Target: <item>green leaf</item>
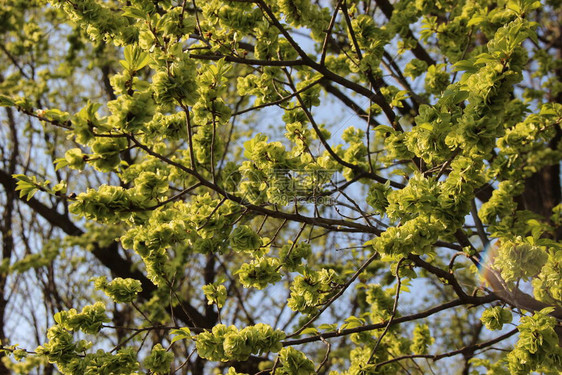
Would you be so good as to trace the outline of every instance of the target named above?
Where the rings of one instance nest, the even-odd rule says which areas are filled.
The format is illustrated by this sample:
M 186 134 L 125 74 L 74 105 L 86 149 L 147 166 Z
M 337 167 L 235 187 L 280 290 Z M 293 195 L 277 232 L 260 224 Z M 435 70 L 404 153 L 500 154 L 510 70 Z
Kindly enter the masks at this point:
M 354 316 L 351 316 L 345 319 L 346 324 L 345 322 L 340 328 L 341 329 L 350 329 L 360 327 L 365 325 L 365 320 Z
M 137 8 L 130 6 L 124 6 L 123 9 L 122 15 L 134 18 L 143 19 L 147 19 L 149 15 L 145 12 Z
M 311 335 L 315 335 L 319 334 L 319 332 L 317 328 L 313 327 L 307 327 L 309 328 L 305 328 L 301 333 L 301 335 L 307 335 L 307 334 Z
M 0 95 L 0 106 L 6 107 L 13 106 L 15 105 L 14 101 L 10 98 L 6 96 L 2 95 Z
M 191 332 L 188 327 L 183 327 L 179 329 L 175 329 L 171 331 L 170 330 L 170 334 L 174 336 L 173 337 L 171 341 L 171 343 L 175 343 L 177 341 L 182 340 L 186 340 L 191 341 Z
M 522 11 L 522 9 L 519 4 L 521 2 L 517 1 L 509 0 L 506 6 L 507 9 L 511 10 L 517 14 L 520 14 Z
M 483 15 L 476 15 L 478 16 L 474 16 L 468 21 L 467 25 L 468 27 L 472 26 L 477 25 L 477 26 L 487 21 L 487 17 Z
M 129 63 L 125 60 L 119 60 L 120 65 L 125 69 L 129 70 L 130 68 L 130 67 Z
M 150 55 L 146 53 L 142 53 L 137 59 L 136 70 L 139 70 L 146 66 L 150 61 Z
M 136 72 L 144 67 L 148 64 L 150 60 L 150 56 L 146 53 L 141 50 L 139 46 L 133 45 L 127 45 L 124 50 L 124 54 L 125 60 L 120 60 L 120 64 L 126 69 L 132 72 Z
M 31 178 L 25 175 L 17 174 L 12 176 L 14 178 L 18 180 L 16 184 L 16 191 L 20 191 L 19 197 L 21 198 L 26 197 L 26 200 L 30 200 L 35 194 L 39 189 L 36 180 L 35 175 Z
M 338 324 L 336 323 L 332 324 L 322 324 L 318 326 L 318 329 L 324 331 L 336 331 L 338 328 Z
M 471 73 L 477 72 L 477 68 L 475 66 L 474 61 L 470 60 L 461 60 L 454 64 L 453 65 L 453 71 L 465 71 Z

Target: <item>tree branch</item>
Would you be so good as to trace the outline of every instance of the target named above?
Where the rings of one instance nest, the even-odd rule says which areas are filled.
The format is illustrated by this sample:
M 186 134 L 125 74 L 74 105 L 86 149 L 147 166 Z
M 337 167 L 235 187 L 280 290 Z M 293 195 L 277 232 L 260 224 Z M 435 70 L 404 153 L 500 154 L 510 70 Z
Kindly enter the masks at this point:
M 422 312 L 401 317 L 396 318 L 392 321 L 392 325 L 400 324 L 401 323 L 425 318 L 439 312 L 455 307 L 465 305 L 479 306 L 483 304 L 492 302 L 498 299 L 495 295 L 488 295 L 480 297 L 474 297 L 468 296 L 462 299 L 458 299 L 445 303 Z M 321 341 L 323 339 L 339 337 L 348 335 L 354 333 L 364 332 L 384 328 L 388 325 L 388 321 L 375 324 L 371 324 L 359 327 L 341 330 L 333 332 L 324 333 L 317 335 L 300 339 L 288 340 L 283 341 L 283 346 L 288 346 L 299 345 L 311 342 Z
M 422 358 L 426 358 L 435 361 L 445 358 L 455 356 L 460 354 L 464 355 L 468 353 L 473 353 L 478 350 L 491 346 L 508 338 L 512 336 L 519 331 L 517 329 L 513 329 L 513 330 L 503 335 L 491 340 L 473 345 L 467 346 L 457 350 L 445 353 L 435 355 L 427 354 L 429 355 L 419 354 L 407 355 L 394 358 L 377 364 L 376 368 L 395 362 L 407 359 Z

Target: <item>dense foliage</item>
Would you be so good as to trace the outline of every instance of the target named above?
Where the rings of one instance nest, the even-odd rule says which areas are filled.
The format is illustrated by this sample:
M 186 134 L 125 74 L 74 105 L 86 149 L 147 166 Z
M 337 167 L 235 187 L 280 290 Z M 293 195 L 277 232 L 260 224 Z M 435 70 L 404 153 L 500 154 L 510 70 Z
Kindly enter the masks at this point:
M 314 0 L 4 0 L 0 9 L 0 159 L 2 259 L 0 266 L 0 374 L 431 374 L 555 374 L 562 371 L 562 202 L 560 180 L 562 149 L 562 2 L 558 0 Z

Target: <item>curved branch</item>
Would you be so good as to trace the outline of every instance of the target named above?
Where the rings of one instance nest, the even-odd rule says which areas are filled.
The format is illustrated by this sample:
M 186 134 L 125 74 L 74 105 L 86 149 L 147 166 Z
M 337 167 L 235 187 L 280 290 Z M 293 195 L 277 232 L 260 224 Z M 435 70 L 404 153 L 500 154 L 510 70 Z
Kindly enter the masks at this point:
M 434 355 L 415 355 L 407 355 L 394 358 L 377 364 L 376 368 L 383 366 L 387 364 L 407 359 L 422 358 L 426 358 L 435 361 L 445 358 L 455 356 L 460 354 L 463 355 L 471 355 L 476 351 L 493 345 L 506 339 L 512 336 L 519 331 L 515 328 L 507 333 L 494 339 L 476 344 L 467 346 L 457 350 L 445 353 Z
M 446 271 L 427 262 L 426 262 L 418 256 L 411 253 L 408 257 L 415 265 L 424 269 L 436 276 L 447 281 L 448 284 L 452 286 L 454 290 L 458 297 L 462 299 L 467 297 L 467 295 L 464 291 L 453 273 Z
M 401 323 L 425 318 L 439 312 L 455 307 L 465 305 L 479 306 L 483 304 L 493 302 L 499 298 L 491 294 L 480 297 L 474 297 L 468 296 L 462 299 L 457 299 L 440 305 L 421 312 L 393 319 L 391 326 Z M 317 335 L 300 339 L 286 340 L 282 342 L 283 346 L 288 346 L 299 345 L 312 342 L 320 341 L 323 339 L 340 337 L 355 333 L 364 332 L 384 328 L 388 325 L 388 321 L 375 324 L 371 324 L 354 328 L 340 330 L 333 332 L 324 333 Z
M 278 66 L 282 67 L 291 66 L 299 66 L 308 65 L 302 60 L 285 60 L 287 61 L 279 60 L 281 61 L 273 60 L 262 60 L 242 58 L 238 57 L 220 54 L 190 54 L 190 58 L 202 60 L 211 60 L 216 61 L 222 59 L 224 59 L 229 62 L 241 63 L 241 64 L 261 66 Z

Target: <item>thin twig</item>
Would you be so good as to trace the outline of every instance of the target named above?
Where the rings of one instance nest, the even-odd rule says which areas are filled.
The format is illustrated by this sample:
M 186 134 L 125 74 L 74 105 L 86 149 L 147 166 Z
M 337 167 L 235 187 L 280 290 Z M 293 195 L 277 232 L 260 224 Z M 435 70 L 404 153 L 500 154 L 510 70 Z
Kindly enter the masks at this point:
M 383 332 L 379 337 L 375 345 L 372 350 L 369 358 L 368 363 L 371 363 L 375 355 L 377 349 L 382 341 L 382 340 L 387 333 L 392 323 L 396 316 L 401 286 L 400 269 L 401 264 L 405 261 L 406 258 L 401 258 L 397 264 L 396 273 L 397 284 L 393 308 L 390 319 L 389 319 L 387 324 Z

